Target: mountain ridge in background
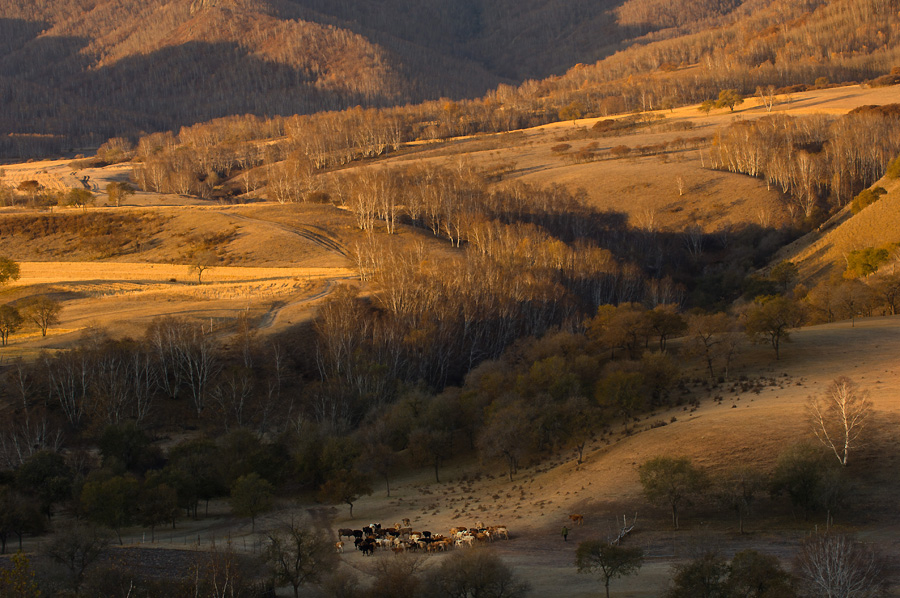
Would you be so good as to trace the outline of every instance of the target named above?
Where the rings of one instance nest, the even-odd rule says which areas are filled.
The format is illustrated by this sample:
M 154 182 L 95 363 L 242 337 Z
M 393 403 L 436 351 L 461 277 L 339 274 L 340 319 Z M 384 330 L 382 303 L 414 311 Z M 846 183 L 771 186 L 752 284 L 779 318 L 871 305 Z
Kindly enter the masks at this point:
M 567 102 L 598 103 L 590 95 L 622 94 L 621 109 L 649 109 L 665 100 L 683 103 L 715 83 L 707 76 L 702 85 L 672 69 L 707 61 L 706 70 L 721 72 L 721 85 L 751 88 L 756 81 L 780 80 L 779 85 L 825 73 L 840 81 L 885 72 L 896 52 L 877 61 L 868 56 L 885 48 L 894 49 L 897 36 L 896 0 L 842 0 L 830 4 L 819 0 L 677 0 L 672 2 L 627 0 L 552 2 L 548 0 L 463 0 L 450 6 L 437 0 L 146 0 L 41 0 L 25 4 L 12 0 L 0 0 L 0 97 L 5 109 L 0 117 L 6 155 L 53 153 L 68 147 L 95 147 L 110 137 L 166 130 L 235 114 L 270 116 L 344 109 L 352 106 L 387 107 L 443 98 L 476 98 L 504 86 L 527 86 L 519 95 L 552 96 L 548 110 Z M 655 101 L 630 99 L 661 68 L 678 76 L 682 92 L 655 92 Z M 840 22 L 861 23 L 856 34 L 847 34 L 831 23 L 842 9 L 854 11 Z M 832 49 L 820 22 L 840 31 L 842 47 Z M 842 71 L 828 65 L 839 60 L 842 66 L 859 53 L 864 57 Z M 798 63 L 786 71 L 781 64 L 786 58 Z M 752 72 L 734 74 L 736 67 Z

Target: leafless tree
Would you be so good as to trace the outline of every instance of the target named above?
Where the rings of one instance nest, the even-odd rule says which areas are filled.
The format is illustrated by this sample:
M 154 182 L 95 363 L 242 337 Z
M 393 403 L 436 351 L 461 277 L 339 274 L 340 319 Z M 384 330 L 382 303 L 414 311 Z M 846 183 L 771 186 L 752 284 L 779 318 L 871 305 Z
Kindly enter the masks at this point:
M 50 326 L 59 323 L 59 315 L 62 306 L 59 302 L 47 296 L 40 295 L 32 298 L 25 303 L 22 309 L 23 315 L 35 322 L 41 330 L 42 336 L 45 337 Z
M 64 438 L 62 431 L 59 426 L 51 420 L 43 409 L 26 410 L 21 416 L 7 417 L 0 427 L 0 462 L 9 469 L 14 469 L 25 462 L 29 457 L 42 450 L 49 450 L 57 453 L 63 446 Z
M 756 95 L 760 98 L 764 105 L 767 113 L 771 111 L 776 101 L 775 85 L 768 85 L 766 86 L 757 86 L 756 91 Z
M 872 548 L 843 535 L 818 535 L 811 538 L 804 544 L 796 558 L 794 569 L 795 574 L 800 580 L 805 596 L 811 596 L 831 598 L 874 598 L 882 595 L 884 583 L 883 573 L 884 569 L 880 558 Z
M 861 390 L 855 382 L 846 376 L 841 376 L 833 381 L 823 394 L 810 397 L 808 407 L 813 432 L 822 443 L 833 451 L 842 466 L 847 466 L 850 450 L 857 448 L 861 443 L 860 438 L 873 409 L 867 390 Z

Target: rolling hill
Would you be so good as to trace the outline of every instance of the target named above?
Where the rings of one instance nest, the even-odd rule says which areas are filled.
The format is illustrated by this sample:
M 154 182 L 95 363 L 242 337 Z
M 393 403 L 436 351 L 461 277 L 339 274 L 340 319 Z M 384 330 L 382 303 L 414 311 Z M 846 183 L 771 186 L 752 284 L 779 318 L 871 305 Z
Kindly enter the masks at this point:
M 834 81 L 885 75 L 896 58 L 897 18 L 889 5 L 857 1 L 792 3 L 784 0 L 681 0 L 673 3 L 608 0 L 601 2 L 470 0 L 448 7 L 439 1 L 329 2 L 315 0 L 74 0 L 26 3 L 0 1 L 0 94 L 5 108 L 0 116 L 0 154 L 8 156 L 53 155 L 78 147 L 95 147 L 110 137 L 166 130 L 233 114 L 292 115 L 357 106 L 396 106 L 444 97 L 473 99 L 504 85 L 522 86 L 517 93 L 545 104 L 552 111 L 574 100 L 593 113 L 604 96 L 616 96 L 626 109 L 695 100 L 712 85 L 751 86 L 828 76 Z M 638 94 L 631 76 L 649 77 L 663 68 L 665 76 L 639 81 L 649 93 Z M 699 73 L 677 71 L 678 66 L 704 64 Z M 717 81 L 709 81 L 709 71 L 719 72 Z M 592 65 L 569 70 L 576 62 Z M 831 52 L 839 34 L 841 47 Z

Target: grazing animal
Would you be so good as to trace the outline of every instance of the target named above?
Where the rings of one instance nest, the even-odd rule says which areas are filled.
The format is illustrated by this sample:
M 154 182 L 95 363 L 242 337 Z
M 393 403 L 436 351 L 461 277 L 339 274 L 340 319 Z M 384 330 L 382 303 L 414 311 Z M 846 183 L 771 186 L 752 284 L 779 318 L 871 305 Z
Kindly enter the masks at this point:
M 471 547 L 475 539 L 475 536 L 466 534 L 468 535 L 463 535 L 459 537 L 456 541 L 456 545 L 459 546 L 465 545 Z
M 340 539 L 344 537 L 353 537 L 354 535 L 354 530 L 347 528 L 342 528 L 338 530 L 338 534 L 339 538 Z
M 367 540 L 360 543 L 359 548 L 363 553 L 364 556 L 370 556 L 374 554 L 375 548 L 375 542 Z
M 569 517 L 573 524 L 578 525 L 583 525 L 584 518 L 583 515 L 579 514 L 571 514 Z
M 411 525 L 411 523 L 409 519 L 407 518 L 403 518 L 402 521 L 403 527 L 410 527 Z
M 364 534 L 362 530 L 353 530 L 352 535 L 357 539 L 362 539 Z
M 335 543 L 335 549 L 337 553 L 343 553 L 344 542 L 343 541 L 339 541 Z

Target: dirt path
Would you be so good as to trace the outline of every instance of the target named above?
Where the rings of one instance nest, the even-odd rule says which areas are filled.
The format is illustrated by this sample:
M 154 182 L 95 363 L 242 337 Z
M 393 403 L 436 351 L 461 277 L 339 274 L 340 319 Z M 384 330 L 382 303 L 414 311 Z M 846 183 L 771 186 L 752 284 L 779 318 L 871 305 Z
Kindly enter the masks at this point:
M 337 254 L 343 257 L 348 257 L 348 251 L 340 242 L 333 238 L 326 229 L 313 225 L 296 225 L 292 226 L 256 217 L 228 212 L 229 216 L 241 220 L 250 221 L 277 229 L 301 237 L 326 250 Z

